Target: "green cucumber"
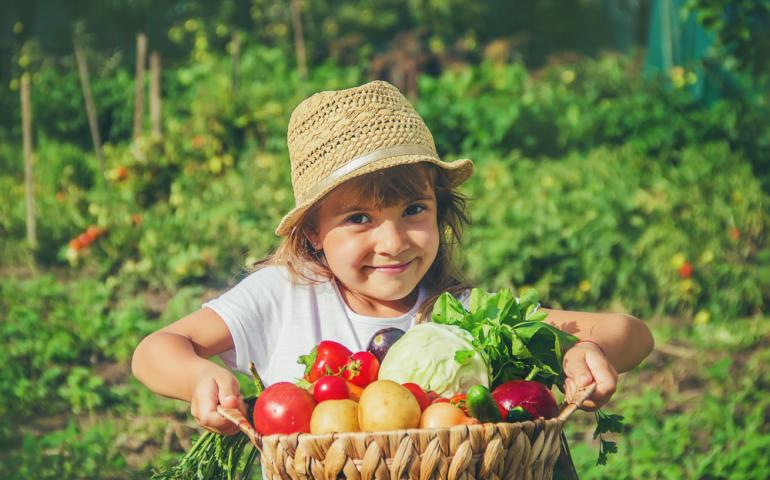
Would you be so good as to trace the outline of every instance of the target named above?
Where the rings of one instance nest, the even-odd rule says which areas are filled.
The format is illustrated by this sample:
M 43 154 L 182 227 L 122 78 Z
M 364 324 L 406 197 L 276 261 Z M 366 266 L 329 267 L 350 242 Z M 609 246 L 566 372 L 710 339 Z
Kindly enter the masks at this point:
M 497 404 L 492 396 L 490 390 L 481 385 L 477 385 L 470 388 L 467 393 L 466 404 L 468 412 L 471 416 L 477 418 L 481 423 L 496 422 L 501 422 L 501 415 Z
M 505 420 L 512 423 L 532 420 L 532 416 L 527 410 L 520 406 L 512 407 L 508 412 Z

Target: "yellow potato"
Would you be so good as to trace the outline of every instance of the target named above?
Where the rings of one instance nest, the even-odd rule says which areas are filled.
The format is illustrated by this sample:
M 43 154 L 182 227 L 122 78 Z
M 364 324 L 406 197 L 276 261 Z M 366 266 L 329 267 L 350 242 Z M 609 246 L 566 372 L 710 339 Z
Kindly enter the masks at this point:
M 320 403 L 314 408 L 311 418 L 310 425 L 311 434 L 319 434 L 337 432 L 355 432 L 360 431 L 358 419 L 358 405 L 355 401 L 348 399 L 342 400 L 327 400 Z
M 362 431 L 382 431 L 400 429 L 415 428 L 419 425 L 421 411 L 418 402 L 410 391 L 398 383 L 388 380 L 378 380 L 368 385 L 364 390 L 359 401 L 358 420 Z

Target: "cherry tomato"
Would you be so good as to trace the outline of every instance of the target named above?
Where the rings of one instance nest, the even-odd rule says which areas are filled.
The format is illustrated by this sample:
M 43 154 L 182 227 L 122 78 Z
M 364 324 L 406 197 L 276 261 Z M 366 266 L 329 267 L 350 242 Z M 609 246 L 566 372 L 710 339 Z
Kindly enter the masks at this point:
M 316 402 L 320 403 L 326 400 L 335 400 L 350 399 L 351 396 L 348 387 L 348 383 L 344 378 L 336 376 L 322 376 L 314 385 L 313 392 L 313 396 Z
M 69 243 L 69 247 L 76 251 L 82 250 L 83 246 L 80 241 L 79 238 L 72 238 Z
M 425 393 L 421 387 L 415 383 L 405 383 L 401 384 L 410 391 L 414 395 L 417 400 L 420 407 L 421 411 L 426 409 L 431 403 L 431 401 L 427 393 Z
M 435 391 L 431 390 L 430 390 L 426 392 L 426 393 L 431 403 L 433 403 L 439 398 L 441 398 Z
M 330 375 L 339 375 L 348 363 L 352 352 L 343 345 L 337 342 L 331 341 L 321 341 L 311 354 L 300 358 L 301 362 L 309 366 L 306 371 L 306 377 L 312 384 L 323 376 Z
M 265 389 L 260 395 L 255 403 L 253 417 L 255 429 L 262 435 L 283 434 L 289 434 L 297 432 L 310 433 L 310 420 L 316 403 L 311 395 L 305 390 L 289 382 L 279 382 Z
M 89 246 L 92 243 L 94 239 L 90 237 L 86 234 L 85 233 L 81 233 L 78 237 L 78 239 L 82 246 L 85 247 Z
M 85 232 L 85 234 L 93 240 L 94 240 L 100 236 L 102 232 L 100 228 L 94 225 L 90 226 L 89 226 Z
M 366 351 L 361 351 L 352 355 L 345 374 L 347 379 L 352 383 L 361 387 L 365 387 L 377 379 L 380 365 L 375 355 Z

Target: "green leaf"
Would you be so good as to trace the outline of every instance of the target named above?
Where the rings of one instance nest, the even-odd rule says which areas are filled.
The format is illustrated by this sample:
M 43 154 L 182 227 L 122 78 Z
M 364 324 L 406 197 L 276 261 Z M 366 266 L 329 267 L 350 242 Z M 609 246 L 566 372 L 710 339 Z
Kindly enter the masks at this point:
M 308 355 L 302 355 L 298 358 L 297 363 L 306 366 L 304 373 L 304 375 L 308 375 L 312 366 L 315 361 L 317 357 L 317 347 L 314 347 Z
M 595 439 L 603 433 L 622 433 L 623 423 L 624 417 L 616 414 L 609 414 L 605 413 L 601 410 L 596 410 L 596 417 L 597 425 L 593 437 Z
M 475 353 L 473 350 L 457 350 L 454 357 L 457 362 L 462 365 L 469 361 L 473 357 Z
M 599 455 L 597 461 L 597 465 L 606 465 L 607 461 L 607 458 L 609 454 L 617 453 L 617 445 L 614 441 L 600 440 L 600 450 Z
M 456 299 L 453 295 L 445 291 L 436 301 L 432 313 L 432 320 L 437 323 L 462 326 L 465 318 L 468 313 L 460 301 Z

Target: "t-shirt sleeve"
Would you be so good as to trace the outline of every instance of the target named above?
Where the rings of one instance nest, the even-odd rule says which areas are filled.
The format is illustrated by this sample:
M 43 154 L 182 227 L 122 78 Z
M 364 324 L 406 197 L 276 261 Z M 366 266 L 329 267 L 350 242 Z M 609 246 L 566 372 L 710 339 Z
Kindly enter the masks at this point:
M 234 348 L 219 355 L 228 367 L 248 374 L 249 361 L 254 362 L 258 371 L 262 371 L 268 365 L 281 328 L 280 313 L 278 307 L 288 279 L 277 267 L 268 267 L 252 273 L 229 290 L 201 306 L 215 311 L 225 322 L 233 340 Z

